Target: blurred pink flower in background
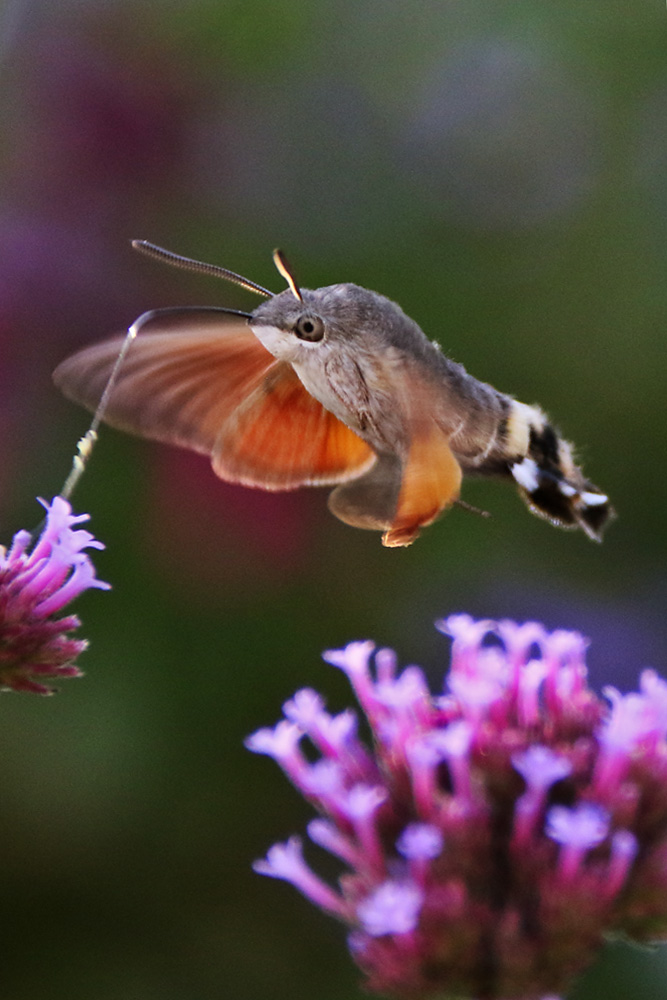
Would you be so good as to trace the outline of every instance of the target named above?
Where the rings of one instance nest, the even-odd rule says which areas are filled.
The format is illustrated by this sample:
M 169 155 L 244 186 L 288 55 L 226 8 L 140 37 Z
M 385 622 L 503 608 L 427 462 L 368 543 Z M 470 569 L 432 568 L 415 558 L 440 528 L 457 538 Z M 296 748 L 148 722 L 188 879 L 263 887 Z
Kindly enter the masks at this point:
M 202 584 L 207 582 L 218 590 L 220 586 L 264 589 L 286 584 L 292 575 L 302 570 L 307 563 L 315 535 L 328 524 L 327 513 L 323 495 L 318 506 L 316 491 L 303 490 L 273 493 L 224 483 L 215 476 L 208 462 L 198 455 L 171 448 L 160 448 L 154 459 L 154 474 L 151 479 L 148 505 L 152 513 L 145 539 L 163 573 L 172 575 L 176 582 L 181 578 L 184 565 L 196 566 L 197 580 Z M 166 549 L 161 540 L 169 536 L 170 544 Z
M 74 25 L 53 25 L 48 18 L 27 18 L 5 58 L 4 75 L 13 85 L 14 100 L 3 106 L 10 152 L 3 164 L 2 195 L 0 199 L 0 252 L 3 263 L 0 279 L 0 411 L 3 469 L 18 468 L 23 460 L 25 440 L 42 440 L 49 428 L 55 391 L 51 388 L 50 372 L 70 348 L 125 326 L 144 305 L 138 290 L 154 277 L 137 269 L 129 245 L 167 189 L 177 191 L 187 140 L 187 121 L 193 93 L 185 74 L 159 54 L 145 50 L 116 58 L 111 33 L 101 38 L 83 14 Z M 1 502 L 12 478 L 5 475 Z

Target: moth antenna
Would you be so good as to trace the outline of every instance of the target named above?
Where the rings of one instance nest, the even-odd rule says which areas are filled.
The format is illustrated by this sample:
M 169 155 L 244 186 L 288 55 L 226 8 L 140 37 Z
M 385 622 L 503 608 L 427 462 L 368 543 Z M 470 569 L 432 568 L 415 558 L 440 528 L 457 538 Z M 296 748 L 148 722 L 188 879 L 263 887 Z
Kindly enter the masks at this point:
M 280 274 L 286 281 L 293 294 L 298 301 L 303 302 L 303 297 L 300 289 L 293 275 L 292 270 L 284 254 L 279 248 L 273 251 L 273 260 L 276 267 Z
M 486 519 L 492 517 L 492 513 L 476 507 L 460 499 L 454 500 L 454 504 L 469 512 Z
M 128 329 L 96 409 L 88 431 L 79 441 L 77 445 L 77 452 L 73 458 L 71 469 L 59 494 L 65 499 L 69 499 L 82 476 L 86 468 L 94 447 L 98 439 L 98 428 L 104 418 L 111 394 L 130 346 L 145 323 L 154 317 L 154 311 L 150 311 L 141 315 Z
M 262 286 L 227 269 L 219 266 L 194 260 L 172 252 L 144 240 L 132 240 L 131 244 L 134 249 L 148 256 L 162 261 L 180 269 L 198 272 L 224 279 L 263 296 L 271 298 L 275 294 Z

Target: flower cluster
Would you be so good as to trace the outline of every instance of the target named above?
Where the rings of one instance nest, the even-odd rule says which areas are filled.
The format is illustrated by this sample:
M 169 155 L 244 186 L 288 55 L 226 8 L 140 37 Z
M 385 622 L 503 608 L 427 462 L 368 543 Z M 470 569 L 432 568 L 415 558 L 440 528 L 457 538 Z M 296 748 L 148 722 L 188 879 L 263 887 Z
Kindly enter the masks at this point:
M 371 989 L 409 999 L 434 995 L 511 1000 L 536 1000 L 561 991 L 594 957 L 605 935 L 622 934 L 642 943 L 667 936 L 667 682 L 648 669 L 641 674 L 639 692 L 625 695 L 609 687 L 602 702 L 587 685 L 584 637 L 569 631 L 548 632 L 538 623 L 477 621 L 459 614 L 437 624 L 453 640 L 451 666 L 443 695 L 432 696 L 421 668 L 409 666 L 399 673 L 394 652 L 359 641 L 323 656 L 346 673 L 371 730 L 372 750 L 359 738 L 356 713 L 328 714 L 318 693 L 304 688 L 283 706 L 286 717 L 273 729 L 261 729 L 246 741 L 250 750 L 270 755 L 321 815 L 308 825 L 310 839 L 338 857 L 348 868 L 335 889 L 321 880 L 306 863 L 298 836 L 272 847 L 256 871 L 292 882 L 304 895 L 351 927 L 349 946 Z M 318 760 L 300 747 L 304 736 L 318 750 Z
M 105 547 L 86 530 L 74 530 L 72 526 L 88 519 L 89 514 L 72 515 L 70 503 L 57 495 L 50 504 L 40 501 L 47 511 L 43 530 L 32 548 L 33 537 L 27 530 L 16 533 L 9 551 L 0 545 L 0 688 L 44 694 L 52 694 L 54 690 L 40 681 L 45 679 L 79 676 L 80 672 L 73 662 L 87 646 L 86 640 L 74 639 L 68 635 L 81 624 L 77 616 L 55 617 L 63 608 L 83 591 L 91 587 L 108 589 L 110 585 L 96 578 L 93 564 L 84 549 Z

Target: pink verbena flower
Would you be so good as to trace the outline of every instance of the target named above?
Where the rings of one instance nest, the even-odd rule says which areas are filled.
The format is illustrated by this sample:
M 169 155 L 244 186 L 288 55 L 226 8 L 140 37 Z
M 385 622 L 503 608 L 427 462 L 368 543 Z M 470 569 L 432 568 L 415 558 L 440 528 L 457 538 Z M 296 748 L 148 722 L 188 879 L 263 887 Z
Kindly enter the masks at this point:
M 89 519 L 88 514 L 72 515 L 69 502 L 57 495 L 50 504 L 40 500 L 47 513 L 43 530 L 33 546 L 31 533 L 21 530 L 15 535 L 10 550 L 0 545 L 0 688 L 48 695 L 54 690 L 40 681 L 44 679 L 81 676 L 73 661 L 88 646 L 85 640 L 71 638 L 68 634 L 80 626 L 77 616 L 55 617 L 60 611 L 83 591 L 92 587 L 108 589 L 110 585 L 96 578 L 93 564 L 84 549 L 105 547 L 86 530 L 74 530 L 72 526 Z
M 305 862 L 299 837 L 273 847 L 256 871 L 292 882 L 304 895 L 351 927 L 349 946 L 371 989 L 399 997 L 420 998 L 435 994 L 489 1000 L 536 1000 L 559 993 L 595 956 L 606 935 L 623 935 L 642 943 L 667 937 L 667 682 L 652 671 L 642 672 L 639 693 L 625 695 L 608 688 L 606 705 L 586 684 L 585 641 L 579 633 L 547 630 L 535 623 L 477 621 L 459 614 L 437 624 L 453 640 L 451 666 L 443 695 L 431 695 L 421 669 L 413 666 L 398 672 L 394 653 L 361 641 L 323 655 L 347 674 L 371 731 L 372 751 L 359 739 L 354 712 L 331 716 L 315 691 L 301 690 L 284 707 L 287 719 L 248 738 L 248 749 L 272 756 L 321 815 L 308 825 L 310 839 L 339 858 L 348 868 L 335 889 L 321 880 Z M 300 749 L 305 737 L 320 755 Z

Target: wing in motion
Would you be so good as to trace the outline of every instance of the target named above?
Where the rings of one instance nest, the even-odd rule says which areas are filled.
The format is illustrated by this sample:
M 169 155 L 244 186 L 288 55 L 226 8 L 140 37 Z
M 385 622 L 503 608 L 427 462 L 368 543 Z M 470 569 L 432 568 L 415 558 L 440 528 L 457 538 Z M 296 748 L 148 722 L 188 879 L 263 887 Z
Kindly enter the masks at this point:
M 256 338 L 244 320 L 221 311 L 203 310 L 168 310 L 149 321 L 131 346 L 116 383 L 104 418 L 110 425 L 134 434 L 196 450 L 210 456 L 215 472 L 225 480 L 268 489 L 291 489 L 299 486 L 342 482 L 364 472 L 375 460 L 374 451 L 307 392 L 290 366 L 273 358 Z M 54 381 L 67 397 L 95 410 L 117 356 L 123 338 L 118 338 L 86 348 L 64 361 L 54 372 Z

